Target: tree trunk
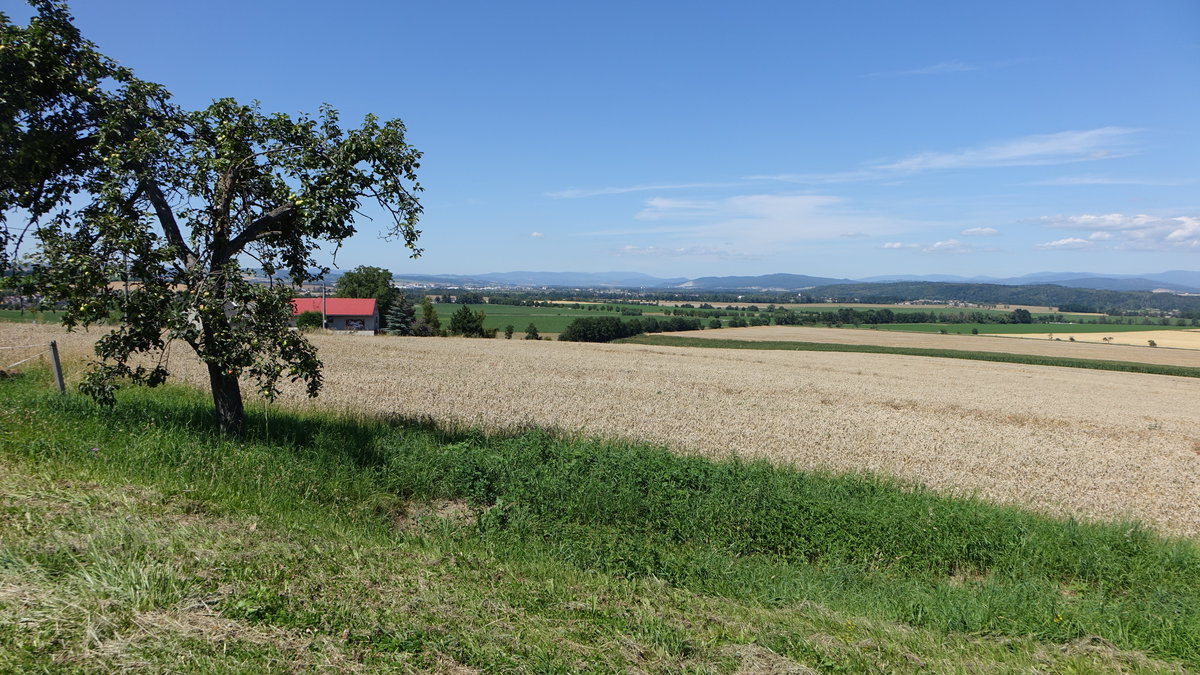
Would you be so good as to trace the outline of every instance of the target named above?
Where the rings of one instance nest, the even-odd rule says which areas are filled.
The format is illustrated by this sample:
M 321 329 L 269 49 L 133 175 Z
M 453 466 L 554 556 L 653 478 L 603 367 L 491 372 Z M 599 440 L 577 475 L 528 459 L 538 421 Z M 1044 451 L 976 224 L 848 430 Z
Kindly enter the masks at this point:
M 208 367 L 210 379 L 210 384 L 215 406 L 215 419 L 218 427 L 222 434 L 235 438 L 241 438 L 244 434 L 244 411 L 238 378 L 223 371 L 219 365 L 209 362 Z

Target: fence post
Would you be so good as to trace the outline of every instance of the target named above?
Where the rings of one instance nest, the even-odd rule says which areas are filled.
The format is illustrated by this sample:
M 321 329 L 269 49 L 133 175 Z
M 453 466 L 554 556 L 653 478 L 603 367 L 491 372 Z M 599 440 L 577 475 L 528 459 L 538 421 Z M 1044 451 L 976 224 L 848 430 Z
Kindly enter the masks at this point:
M 51 340 L 50 343 L 50 350 L 52 365 L 57 385 L 60 395 L 65 393 L 65 385 L 56 341 Z

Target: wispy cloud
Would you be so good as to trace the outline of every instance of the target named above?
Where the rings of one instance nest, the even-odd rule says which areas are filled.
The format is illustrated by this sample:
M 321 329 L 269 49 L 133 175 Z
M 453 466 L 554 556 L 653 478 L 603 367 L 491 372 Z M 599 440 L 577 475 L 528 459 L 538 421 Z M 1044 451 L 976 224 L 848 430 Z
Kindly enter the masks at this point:
M 1036 248 L 1058 250 L 1077 250 L 1089 248 L 1093 246 L 1093 242 L 1079 238 L 1071 237 L 1043 243 L 1036 245 Z
M 545 235 L 543 233 L 535 231 L 535 232 L 530 232 L 529 237 L 534 238 L 544 238 Z
M 1200 182 L 1198 178 L 1180 179 L 1150 179 L 1086 175 L 1078 175 L 1074 176 L 1066 176 L 1030 183 L 1034 185 L 1059 186 L 1109 185 L 1173 186 L 1179 186 L 1193 184 Z
M 1130 128 L 1110 126 L 1095 129 L 1026 136 L 976 147 L 947 152 L 926 152 L 913 155 L 893 162 L 874 165 L 878 171 L 906 173 L 943 169 L 1032 166 L 1068 163 L 1101 159 L 1125 154 L 1128 149 L 1128 137 L 1139 130 Z
M 994 228 L 988 227 L 973 227 L 962 230 L 959 234 L 966 236 L 977 236 L 982 237 L 999 235 L 999 231 Z
M 778 195 L 761 194 L 757 195 L 741 195 L 719 200 L 679 200 L 664 198 L 653 198 L 646 201 L 643 209 L 635 215 L 640 220 L 691 219 L 706 217 L 783 220 L 794 219 L 807 215 L 818 209 L 842 203 L 839 197 L 820 195 Z
M 975 250 L 970 246 L 954 239 L 938 241 L 922 249 L 923 252 L 928 253 L 961 254 L 971 253 Z
M 920 248 L 919 244 L 912 243 L 892 242 L 886 242 L 881 247 L 885 249 L 905 249 Z
M 1047 216 L 1040 219 L 1047 228 L 1078 230 L 1090 230 L 1089 241 L 1075 238 L 1068 238 L 1090 245 L 1091 241 L 1113 241 L 1117 248 L 1132 250 L 1200 250 L 1200 216 L 1163 217 L 1144 214 L 1130 215 L 1118 213 Z
M 746 180 L 764 180 L 803 184 L 830 184 L 854 182 L 884 177 L 880 172 L 873 170 L 858 170 L 852 171 L 825 173 L 792 173 L 746 176 Z
M 614 255 L 630 257 L 660 257 L 710 259 L 741 259 L 754 258 L 758 256 L 732 249 L 727 247 L 694 245 L 673 247 L 667 246 L 641 246 L 627 245 L 611 251 Z
M 696 237 L 736 238 L 740 242 L 770 243 L 824 239 L 847 236 L 860 237 L 897 230 L 895 222 L 877 215 L 856 213 L 849 209 L 842 198 L 826 195 L 791 195 L 755 194 L 734 196 L 718 200 L 679 200 L 660 198 L 649 199 L 636 216 L 640 221 L 683 220 L 697 222 L 686 234 Z
M 566 199 L 654 191 L 685 189 L 729 187 L 734 184 L 709 182 L 709 183 L 664 184 L 642 185 L 615 187 L 608 187 L 585 189 L 570 189 L 544 193 L 549 197 L 557 199 Z
M 588 233 L 595 236 L 636 236 L 663 235 L 653 239 L 630 240 L 622 255 L 741 256 L 758 257 L 797 243 L 846 238 L 862 238 L 912 229 L 910 225 L 879 214 L 856 212 L 841 198 L 825 195 L 806 195 L 748 194 L 713 200 L 688 200 L 657 197 L 646 200 L 636 219 L 656 224 L 647 228 L 629 228 Z M 672 224 L 665 227 L 656 225 L 665 221 Z
M 1094 129 L 1031 135 L 950 151 L 934 151 L 918 153 L 895 160 L 872 162 L 857 170 L 823 173 L 791 173 L 746 176 L 747 180 L 769 180 L 801 184 L 827 184 L 892 179 L 933 171 L 944 170 L 1053 165 L 1092 161 L 1126 156 L 1134 151 L 1132 137 L 1141 130 L 1127 127 L 1108 126 Z
M 887 71 L 871 73 L 870 77 L 916 76 L 960 73 L 980 70 L 982 66 L 969 64 L 956 60 L 946 61 L 927 66 L 897 71 Z

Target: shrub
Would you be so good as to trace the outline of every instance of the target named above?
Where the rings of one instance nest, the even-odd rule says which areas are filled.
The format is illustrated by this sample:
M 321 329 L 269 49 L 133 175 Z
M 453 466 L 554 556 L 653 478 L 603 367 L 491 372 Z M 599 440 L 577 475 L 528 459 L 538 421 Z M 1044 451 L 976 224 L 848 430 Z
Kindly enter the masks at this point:
M 308 331 L 322 328 L 324 324 L 324 319 L 321 312 L 313 311 L 306 311 L 299 314 L 296 318 L 295 322 L 298 329 L 302 331 Z

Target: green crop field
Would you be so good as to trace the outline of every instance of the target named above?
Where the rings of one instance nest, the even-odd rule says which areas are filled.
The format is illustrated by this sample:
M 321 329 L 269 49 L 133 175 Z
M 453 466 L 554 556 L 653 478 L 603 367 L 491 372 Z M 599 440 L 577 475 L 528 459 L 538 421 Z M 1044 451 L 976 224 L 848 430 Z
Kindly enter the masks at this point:
M 61 313 L 52 311 L 44 312 L 38 312 L 30 310 L 23 311 L 19 310 L 0 310 L 0 321 L 23 322 L 58 323 L 61 317 Z
M 523 333 L 526 327 L 532 322 L 540 333 L 561 333 L 571 321 L 578 317 L 621 316 L 618 312 L 552 307 L 537 307 L 484 304 L 468 305 L 475 311 L 482 310 L 486 316 L 484 323 L 485 329 L 496 328 L 502 332 L 506 325 L 513 325 L 518 334 Z M 448 326 L 450 318 L 462 305 L 438 303 L 434 305 L 443 326 Z
M 1185 327 L 1154 325 L 1097 324 L 972 324 L 918 323 L 897 323 L 893 324 L 879 324 L 878 330 L 937 333 L 944 330 L 948 333 L 970 334 L 973 329 L 977 329 L 982 334 L 1051 334 L 1065 338 L 1073 333 L 1107 333 L 1154 330 L 1179 330 Z

